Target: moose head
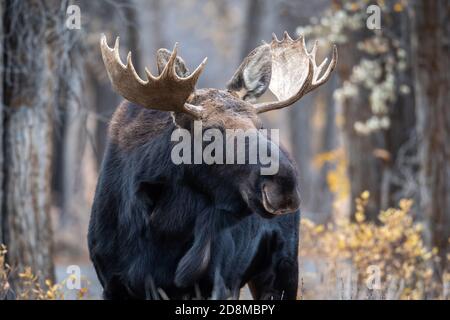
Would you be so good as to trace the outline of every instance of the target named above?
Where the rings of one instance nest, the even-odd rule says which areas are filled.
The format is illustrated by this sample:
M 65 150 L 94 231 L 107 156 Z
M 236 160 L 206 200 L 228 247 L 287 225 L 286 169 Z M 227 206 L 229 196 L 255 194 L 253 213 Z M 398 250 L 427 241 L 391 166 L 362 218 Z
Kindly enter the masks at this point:
M 177 55 L 177 43 L 172 52 L 165 49 L 159 49 L 157 55 L 158 76 L 153 75 L 145 68 L 147 79 L 143 80 L 137 73 L 133 65 L 130 52 L 127 58 L 127 63 L 123 64 L 119 55 L 119 38 L 116 39 L 114 48 L 109 47 L 104 34 L 101 39 L 101 49 L 104 63 L 114 89 L 127 100 L 148 109 L 171 112 L 176 127 L 191 130 L 195 121 L 201 121 L 203 130 L 215 128 L 221 131 L 228 129 L 261 129 L 262 125 L 258 115 L 262 113 L 287 107 L 293 104 L 306 94 L 323 84 L 329 79 L 337 61 L 337 50 L 334 45 L 331 62 L 327 65 L 327 58 L 320 65 L 316 64 L 317 40 L 310 52 L 307 51 L 304 38 L 300 37 L 294 41 L 286 31 L 282 40 L 278 40 L 275 35 L 270 43 L 264 43 L 252 51 L 243 61 L 227 85 L 227 90 L 209 89 L 196 89 L 196 83 L 206 64 L 206 59 L 191 73 L 182 58 Z M 272 217 L 277 215 L 297 211 L 300 202 L 296 172 L 292 163 L 285 152 L 281 152 L 279 158 L 279 169 L 276 174 L 265 176 L 258 174 L 259 164 L 227 166 L 223 164 L 203 165 L 201 173 L 195 166 L 189 166 L 191 172 L 190 177 L 201 185 L 205 183 L 201 179 L 207 177 L 209 186 L 212 180 L 217 181 L 214 187 L 207 187 L 213 198 L 222 197 L 224 183 L 253 211 L 265 217 Z M 269 91 L 276 97 L 276 101 L 257 103 L 257 98 Z M 272 143 L 267 136 L 260 135 L 268 144 Z

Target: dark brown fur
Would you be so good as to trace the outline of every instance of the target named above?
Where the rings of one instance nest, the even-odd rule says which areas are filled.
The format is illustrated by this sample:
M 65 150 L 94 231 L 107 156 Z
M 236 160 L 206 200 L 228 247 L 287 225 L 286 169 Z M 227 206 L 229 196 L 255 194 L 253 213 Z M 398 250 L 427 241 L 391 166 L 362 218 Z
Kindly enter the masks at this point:
M 154 110 L 142 108 L 130 109 L 128 103 L 125 101 L 119 105 L 110 122 L 109 131 L 109 135 L 112 140 L 124 149 L 131 149 L 143 144 L 147 141 L 158 135 L 163 129 L 173 125 L 174 120 L 173 117 L 177 118 L 181 121 L 192 121 L 190 116 L 182 114 L 172 114 L 164 112 L 155 112 Z M 202 121 L 204 126 L 216 126 L 228 129 L 242 129 L 261 128 L 261 122 L 250 104 L 244 102 L 234 95 L 230 93 L 214 89 L 203 89 L 198 91 L 190 97 L 189 103 L 201 105 L 205 108 L 205 115 Z
M 157 289 L 162 289 L 171 299 L 192 298 L 199 292 L 204 297 L 222 298 L 237 297 L 242 286 L 250 282 L 254 297 L 258 299 L 296 299 L 298 274 L 298 259 L 299 193 L 295 168 L 285 151 L 279 148 L 279 172 L 271 176 L 261 176 L 262 164 L 184 164 L 176 165 L 171 158 L 172 142 L 170 137 L 177 127 L 190 130 L 195 122 L 192 116 L 184 113 L 156 111 L 125 101 L 117 109 L 110 123 L 108 144 L 101 169 L 92 210 L 88 238 L 90 255 L 107 299 L 158 299 Z M 216 128 L 223 132 L 227 129 L 261 129 L 261 123 L 253 106 L 234 92 L 211 89 L 200 89 L 191 94 L 187 102 L 203 109 L 201 120 L 203 129 Z M 268 86 L 267 72 L 263 72 L 260 81 L 244 83 L 248 99 L 259 96 Z M 252 68 L 251 76 L 258 76 L 258 69 L 265 70 L 267 60 L 259 58 L 239 69 Z M 177 70 L 178 76 L 187 76 L 188 69 L 181 65 Z M 163 65 L 166 53 L 162 52 L 160 61 Z M 262 136 L 263 141 L 269 143 L 269 137 Z M 185 64 L 179 58 L 176 64 Z

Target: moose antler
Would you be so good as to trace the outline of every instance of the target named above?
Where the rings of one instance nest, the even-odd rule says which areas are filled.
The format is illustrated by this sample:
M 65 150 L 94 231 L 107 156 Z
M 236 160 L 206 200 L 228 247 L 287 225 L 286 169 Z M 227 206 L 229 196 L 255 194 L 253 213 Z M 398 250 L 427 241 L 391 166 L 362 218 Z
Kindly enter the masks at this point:
M 189 104 L 186 101 L 191 93 L 195 90 L 196 83 L 206 63 L 207 58 L 188 76 L 184 78 L 180 77 L 176 74 L 174 65 L 177 57 L 177 44 L 175 44 L 173 51 L 167 63 L 164 68 L 157 77 L 153 76 L 146 67 L 145 70 L 147 77 L 147 81 L 142 80 L 136 72 L 132 63 L 131 56 L 131 52 L 129 52 L 126 66 L 121 62 L 119 51 L 119 37 L 117 37 L 114 48 L 110 48 L 107 43 L 106 37 L 103 33 L 100 43 L 103 60 L 109 77 L 114 89 L 126 99 L 147 108 L 165 111 L 183 112 L 191 115 L 197 118 L 201 118 L 203 110 L 202 107 Z
M 337 48 L 333 45 L 333 50 L 332 59 L 323 75 L 321 75 L 323 69 L 328 59 L 325 59 L 318 67 L 316 63 L 317 41 L 309 54 L 306 48 L 304 37 L 300 36 L 297 40 L 293 40 L 286 31 L 283 38 L 280 42 L 274 33 L 270 44 L 272 57 L 272 74 L 269 89 L 280 101 L 255 104 L 256 112 L 261 113 L 286 107 L 296 102 L 307 93 L 318 87 L 327 81 L 336 65 L 337 61 Z

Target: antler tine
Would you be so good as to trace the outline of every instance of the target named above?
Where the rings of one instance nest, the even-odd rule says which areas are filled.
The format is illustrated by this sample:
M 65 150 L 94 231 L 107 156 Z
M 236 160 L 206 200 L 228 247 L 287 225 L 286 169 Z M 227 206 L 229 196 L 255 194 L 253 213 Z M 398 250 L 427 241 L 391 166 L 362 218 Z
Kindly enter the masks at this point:
M 254 105 L 257 113 L 261 113 L 286 107 L 294 103 L 306 94 L 321 85 L 329 79 L 337 63 L 337 49 L 335 45 L 333 48 L 332 59 L 323 75 L 321 75 L 323 69 L 327 62 L 326 58 L 318 67 L 315 59 L 319 42 L 315 41 L 311 53 L 307 51 L 304 37 L 301 34 L 298 39 L 293 40 L 286 31 L 282 41 L 278 41 L 275 35 L 271 43 L 272 65 L 272 76 L 269 88 L 279 101 L 258 104 Z
M 175 63 L 177 55 L 178 45 L 178 43 L 176 42 L 173 49 L 169 59 L 159 77 L 161 78 L 164 77 L 170 77 L 175 79 L 177 80 L 181 79 L 177 76 L 175 69 Z
M 136 80 L 137 81 L 143 84 L 145 84 L 149 81 L 143 81 L 137 73 L 132 62 L 132 55 L 131 51 L 130 51 L 127 56 L 127 63 L 126 67 L 129 72 L 131 72 Z M 120 61 L 120 56 L 119 59 Z
M 310 54 L 313 57 L 315 57 L 317 52 L 318 46 L 318 40 L 315 40 L 314 43 L 313 47 Z
M 332 58 L 332 59 L 327 68 L 325 72 L 321 78 L 315 83 L 314 82 L 315 87 L 319 86 L 325 82 L 330 78 L 331 74 L 331 73 L 335 68 L 337 63 L 338 55 L 337 49 L 336 45 L 333 45 Z M 327 61 L 327 59 L 325 59 L 321 66 L 325 64 Z
M 144 83 L 145 85 L 146 81 L 142 80 L 137 73 L 133 65 L 131 56 L 131 52 L 128 53 L 127 58 L 127 64 L 125 65 L 122 61 L 120 57 L 119 46 L 120 41 L 120 37 L 116 37 L 115 43 L 113 48 L 110 48 L 107 43 L 106 37 L 103 33 L 101 40 L 101 45 L 102 55 L 107 58 L 109 63 L 120 68 L 125 72 L 130 72 L 138 82 Z M 119 70 L 113 70 L 116 72 Z
M 159 77 L 157 77 L 153 76 L 151 72 L 149 71 L 147 67 L 145 67 L 144 70 L 147 76 L 148 81 L 157 81 Z
M 317 76 L 319 76 L 321 74 L 323 67 L 327 64 L 328 60 L 328 58 L 325 58 L 322 62 L 317 68 Z
M 177 57 L 177 44 L 175 44 L 174 49 L 164 69 L 158 77 L 153 76 L 149 70 L 145 67 L 145 72 L 147 76 L 147 80 L 142 80 L 137 73 L 133 65 L 131 52 L 128 53 L 126 66 L 122 63 L 119 52 L 119 38 L 117 37 L 114 48 L 110 48 L 107 43 L 106 36 L 103 34 L 100 41 L 102 56 L 111 82 L 115 90 L 126 99 L 147 108 L 165 111 L 182 112 L 190 114 L 198 119 L 202 114 L 202 107 L 190 105 L 186 103 L 187 99 L 195 89 L 195 85 L 206 62 L 206 58 L 189 77 L 184 78 L 177 75 L 175 69 L 175 64 Z
M 119 48 L 120 36 L 116 37 L 116 38 L 113 50 L 114 50 L 115 56 L 118 61 L 120 61 Z M 109 47 L 107 44 L 106 36 L 103 34 L 102 40 L 105 45 Z
M 197 118 L 201 118 L 201 117 L 203 113 L 203 108 L 199 106 L 194 105 L 187 103 L 185 103 L 183 109 L 184 107 L 185 112 L 195 116 Z
M 317 45 L 315 44 L 311 53 L 311 60 L 313 61 L 314 69 L 314 77 L 309 89 L 308 92 L 313 90 L 324 83 L 330 78 L 331 74 L 335 67 L 337 62 L 337 47 L 333 44 L 332 59 L 328 65 L 326 70 L 321 77 L 322 70 L 329 60 L 326 57 L 318 67 L 315 60 L 316 57 Z
M 272 33 L 272 41 L 280 42 L 278 39 L 276 34 L 274 33 Z
M 207 62 L 208 57 L 205 57 L 198 67 L 187 77 L 185 78 L 186 80 L 188 79 L 192 81 L 197 82 L 198 79 L 203 71 L 204 68 Z
M 288 41 L 293 41 L 293 40 L 290 36 L 287 31 L 284 31 L 283 37 L 283 41 L 287 40 Z

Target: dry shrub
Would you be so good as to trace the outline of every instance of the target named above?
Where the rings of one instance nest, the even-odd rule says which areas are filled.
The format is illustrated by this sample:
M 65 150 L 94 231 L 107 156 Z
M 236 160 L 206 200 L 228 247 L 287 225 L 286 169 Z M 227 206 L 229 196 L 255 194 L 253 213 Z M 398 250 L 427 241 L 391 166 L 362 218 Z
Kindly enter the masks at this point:
M 448 299 L 448 290 L 450 278 L 450 270 L 439 272 L 437 249 L 427 249 L 423 239 L 423 224 L 414 222 L 410 214 L 412 200 L 401 200 L 398 207 L 379 212 L 379 223 L 367 222 L 365 218 L 365 208 L 370 194 L 366 191 L 356 201 L 355 222 L 343 217 L 326 225 L 316 224 L 304 218 L 301 224 L 300 258 L 302 279 L 299 298 L 337 299 Z
M 10 285 L 8 280 L 10 271 L 10 268 L 6 261 L 5 257 L 7 252 L 6 248 L 4 245 L 0 244 L 0 300 L 1 300 L 5 299 L 10 289 Z
M 0 244 L 0 300 L 6 299 L 29 300 L 62 300 L 65 298 L 64 289 L 68 280 L 72 280 L 73 275 L 59 283 L 55 284 L 49 280 L 45 280 L 42 285 L 38 276 L 33 273 L 30 267 L 26 267 L 23 272 L 17 272 L 18 284 L 14 287 L 19 288 L 15 291 L 13 290 L 9 280 L 15 271 L 6 263 L 6 256 L 7 250 L 4 245 Z M 86 297 L 88 290 L 85 286 L 77 290 L 76 299 L 82 299 Z

